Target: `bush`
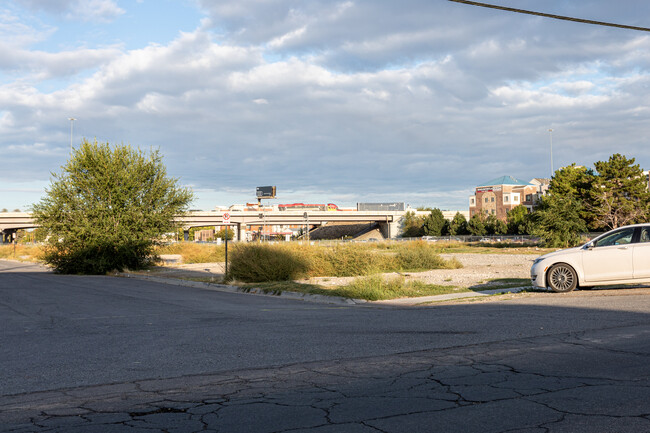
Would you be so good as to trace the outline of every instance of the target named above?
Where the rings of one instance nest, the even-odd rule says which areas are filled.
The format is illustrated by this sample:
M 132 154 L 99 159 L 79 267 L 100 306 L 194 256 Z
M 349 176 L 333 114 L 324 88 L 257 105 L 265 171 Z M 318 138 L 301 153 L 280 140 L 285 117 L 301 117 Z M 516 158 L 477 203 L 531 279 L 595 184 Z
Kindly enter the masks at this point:
M 351 244 L 353 245 L 340 245 L 330 249 L 322 248 L 312 248 L 307 251 L 306 257 L 309 257 L 310 269 L 310 276 L 351 276 L 366 275 L 380 271 L 383 261 L 380 255 L 365 247 Z
M 152 151 L 148 154 L 125 145 L 111 146 L 107 143 L 91 143 L 85 140 L 74 150 L 70 159 L 62 168 L 61 174 L 54 174 L 50 187 L 41 201 L 33 206 L 33 219 L 49 236 L 45 260 L 61 273 L 101 274 L 114 269 L 137 269 L 145 267 L 150 263 L 156 241 L 177 227 L 176 217 L 184 213 L 193 197 L 191 190 L 178 186 L 178 180 L 167 176 L 159 151 Z
M 308 261 L 295 252 L 289 249 L 269 245 L 250 244 L 246 245 L 238 245 L 231 251 L 229 269 L 229 278 L 246 282 L 286 281 L 302 278 L 306 276 L 309 268 Z
M 431 248 L 425 242 L 412 242 L 398 250 L 395 259 L 395 265 L 398 271 L 411 271 L 446 268 L 449 268 L 449 263 L 442 258 Z
M 462 267 L 458 261 L 446 261 L 436 254 L 434 249 L 423 241 L 400 246 L 393 249 L 380 244 L 372 246 L 353 244 L 344 244 L 329 248 L 304 245 L 275 245 L 237 244 L 230 258 L 230 277 L 246 282 L 256 282 L 293 280 L 304 277 L 315 277 L 330 276 L 334 277 L 368 275 L 379 273 L 406 271 L 421 271 L 433 269 Z
M 113 270 L 132 269 L 140 269 L 149 266 L 154 258 L 152 245 L 148 242 L 131 242 L 119 244 L 108 242 L 90 242 L 83 246 L 66 250 L 63 245 L 54 245 L 45 249 L 44 260 L 53 266 L 58 273 L 71 274 L 105 274 Z

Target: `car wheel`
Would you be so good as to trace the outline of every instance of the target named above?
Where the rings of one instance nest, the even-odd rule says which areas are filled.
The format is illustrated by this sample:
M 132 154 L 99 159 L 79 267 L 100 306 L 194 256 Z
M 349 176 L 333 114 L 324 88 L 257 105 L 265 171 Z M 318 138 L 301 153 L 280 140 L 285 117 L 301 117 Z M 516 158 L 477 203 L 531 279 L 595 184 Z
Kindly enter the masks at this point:
M 577 285 L 577 277 L 576 273 L 572 267 L 568 265 L 560 263 L 553 266 L 551 268 L 548 272 L 548 286 L 555 292 L 569 292 L 574 290 Z

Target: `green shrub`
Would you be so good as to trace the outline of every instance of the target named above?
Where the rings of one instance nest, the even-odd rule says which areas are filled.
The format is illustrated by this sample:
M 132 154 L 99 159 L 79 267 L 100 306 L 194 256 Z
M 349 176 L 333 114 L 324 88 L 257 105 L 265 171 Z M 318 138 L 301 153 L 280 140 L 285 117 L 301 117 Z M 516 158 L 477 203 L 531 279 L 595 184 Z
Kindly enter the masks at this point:
M 456 293 L 463 290 L 456 289 L 452 287 L 427 284 L 421 281 L 415 280 L 407 281 L 404 277 L 390 278 L 384 278 L 380 275 L 373 275 L 356 279 L 347 285 L 334 289 L 330 293 L 335 295 L 357 299 L 365 299 L 370 301 L 408 297 L 416 297 L 434 295 L 449 293 Z
M 368 275 L 379 273 L 407 271 L 422 271 L 433 269 L 463 267 L 457 260 L 447 261 L 436 254 L 434 249 L 424 242 L 410 243 L 394 248 L 354 244 L 344 244 L 331 247 L 322 247 L 306 245 L 285 244 L 277 245 L 237 244 L 230 258 L 231 277 L 246 282 L 254 282 L 292 280 L 307 276 L 311 277 L 330 276 L 334 277 Z
M 229 258 L 229 277 L 233 279 L 248 282 L 282 281 L 293 280 L 305 277 L 309 267 L 306 259 L 290 249 L 270 245 L 248 244 L 241 244 L 234 247 Z
M 366 247 L 352 244 L 347 244 L 329 248 L 311 248 L 307 254 L 310 260 L 310 276 L 348 276 L 367 275 L 373 273 L 380 272 L 384 261 L 382 256 L 376 252 Z
M 435 253 L 433 249 L 428 247 L 427 243 L 421 242 L 412 242 L 405 247 L 400 249 L 397 253 L 395 258 L 396 266 L 401 271 L 411 271 L 432 269 L 447 268 L 447 262 Z
M 56 273 L 71 274 L 95 274 L 100 275 L 115 270 L 121 271 L 125 269 L 139 269 L 147 267 L 155 257 L 151 244 L 146 241 L 117 243 L 94 241 L 82 246 L 77 246 L 69 249 L 62 244 L 47 245 L 44 251 L 44 260 L 55 268 Z

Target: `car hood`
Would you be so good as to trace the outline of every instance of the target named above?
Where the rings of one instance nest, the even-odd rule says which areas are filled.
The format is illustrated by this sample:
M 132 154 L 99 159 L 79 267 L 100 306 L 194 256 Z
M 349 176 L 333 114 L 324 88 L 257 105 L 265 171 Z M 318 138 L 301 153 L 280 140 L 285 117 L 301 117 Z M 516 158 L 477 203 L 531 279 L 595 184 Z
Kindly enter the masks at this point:
M 578 247 L 576 247 L 572 248 L 559 250 L 554 252 L 548 253 L 539 257 L 538 259 L 544 259 L 551 258 L 556 256 L 565 255 L 570 255 L 579 253 L 582 249 L 582 246 Z

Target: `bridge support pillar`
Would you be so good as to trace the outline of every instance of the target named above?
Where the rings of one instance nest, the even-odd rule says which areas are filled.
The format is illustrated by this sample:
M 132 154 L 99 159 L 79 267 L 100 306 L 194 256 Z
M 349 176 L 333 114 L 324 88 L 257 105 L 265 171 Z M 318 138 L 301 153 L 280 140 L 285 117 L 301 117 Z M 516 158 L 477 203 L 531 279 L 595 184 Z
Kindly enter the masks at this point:
M 394 222 L 382 222 L 380 221 L 378 222 L 380 230 L 385 239 L 390 239 L 398 237 L 401 233 L 401 222 L 399 218 L 395 218 Z
M 385 239 L 390 239 L 391 237 L 391 230 L 390 223 L 382 222 L 378 223 L 380 231 Z
M 237 223 L 236 227 L 237 231 L 236 235 L 239 242 L 247 242 L 248 240 L 246 236 L 246 224 L 244 223 Z

